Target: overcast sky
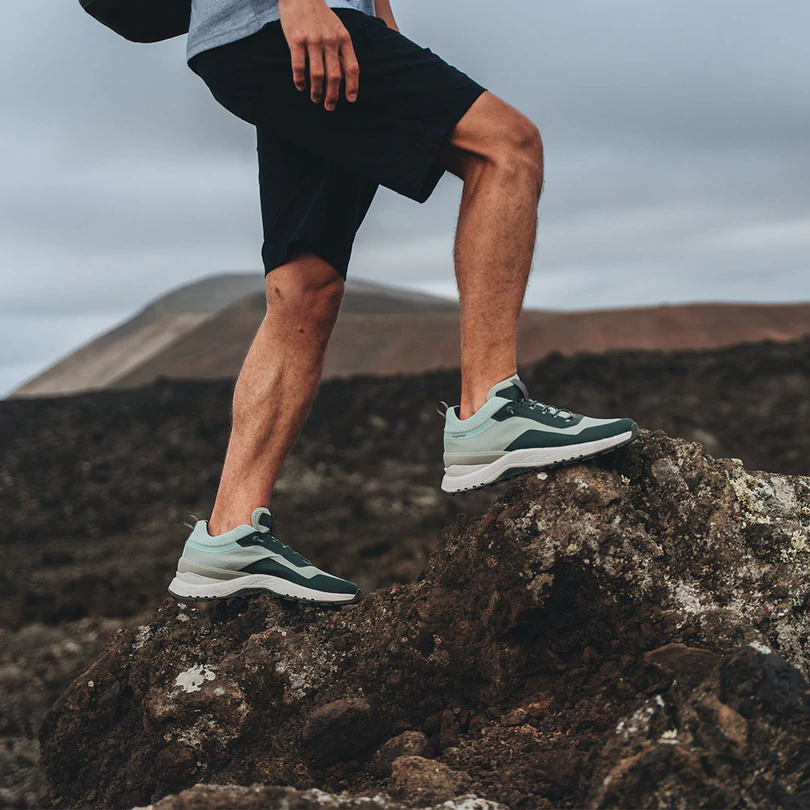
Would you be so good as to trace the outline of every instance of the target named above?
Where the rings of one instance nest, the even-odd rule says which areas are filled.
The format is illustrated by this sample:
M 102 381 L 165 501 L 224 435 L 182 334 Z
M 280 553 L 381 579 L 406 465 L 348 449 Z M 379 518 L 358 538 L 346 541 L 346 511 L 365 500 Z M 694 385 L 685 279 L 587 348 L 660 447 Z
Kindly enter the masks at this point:
M 699 300 L 810 301 L 810 48 L 810 4 L 805 0 L 564 0 L 392 0 L 403 33 L 437 52 L 530 116 L 539 125 L 546 145 L 547 177 L 535 267 L 527 302 L 535 307 L 586 308 Z M 76 0 L 29 0 L 6 4 L 0 42 L 0 394 L 161 293 L 206 274 L 259 269 L 260 229 L 253 130 L 219 107 L 184 61 L 185 38 L 150 46 L 129 45 L 82 13 Z M 454 291 L 450 251 L 460 184 L 448 177 L 424 207 L 382 191 L 360 233 L 351 274 L 451 295 Z

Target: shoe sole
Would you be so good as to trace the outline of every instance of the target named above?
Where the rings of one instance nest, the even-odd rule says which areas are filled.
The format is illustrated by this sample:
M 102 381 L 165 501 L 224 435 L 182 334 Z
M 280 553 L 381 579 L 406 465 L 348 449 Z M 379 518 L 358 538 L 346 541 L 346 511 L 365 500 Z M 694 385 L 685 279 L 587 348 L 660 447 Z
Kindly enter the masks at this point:
M 236 579 L 220 580 L 193 573 L 185 573 L 177 572 L 168 589 L 170 595 L 178 601 L 216 601 L 245 598 L 269 593 L 284 600 L 308 604 L 325 605 L 342 605 L 358 603 L 363 598 L 359 590 L 353 594 L 331 594 L 300 586 L 278 577 L 262 574 L 251 574 Z
M 482 465 L 456 465 L 446 468 L 441 487 L 444 492 L 453 495 L 485 488 L 514 478 L 529 472 L 569 465 L 606 454 L 629 444 L 639 436 L 639 429 L 636 425 L 632 430 L 606 439 L 565 447 L 543 448 L 533 448 L 513 451 L 491 463 Z

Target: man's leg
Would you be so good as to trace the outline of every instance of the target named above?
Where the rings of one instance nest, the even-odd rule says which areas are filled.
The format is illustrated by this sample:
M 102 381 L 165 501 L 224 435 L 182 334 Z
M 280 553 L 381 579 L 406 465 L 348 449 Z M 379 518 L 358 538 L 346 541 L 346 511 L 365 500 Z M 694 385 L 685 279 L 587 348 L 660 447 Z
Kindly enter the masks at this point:
M 461 311 L 462 395 L 460 414 L 449 408 L 445 414 L 443 491 L 460 493 L 488 486 L 532 469 L 540 469 L 600 455 L 636 439 L 639 427 L 630 419 L 595 419 L 528 399 L 526 389 L 515 375 L 518 323 L 534 251 L 537 221 L 537 208 L 543 184 L 543 148 L 537 128 L 519 112 L 487 92 L 480 96 L 452 131 L 443 165 L 463 179 L 464 185 L 455 254 Z M 463 422 L 473 417 L 469 430 Z
M 313 400 L 321 373 L 324 351 L 338 313 L 343 290 L 343 279 L 333 266 L 310 252 L 303 252 L 271 271 L 266 278 L 268 309 L 240 373 L 234 397 L 233 426 L 215 509 L 210 521 L 198 520 L 186 542 L 168 593 L 180 600 L 228 599 L 263 592 L 300 602 L 339 605 L 359 601 L 361 594 L 357 584 L 322 571 L 275 537 L 275 520 L 267 507 L 278 473 L 299 432 Z
M 455 247 L 455 265 L 460 297 L 462 381 L 461 418 L 466 419 L 482 406 L 490 387 L 515 373 L 518 324 L 534 251 L 537 225 L 537 208 L 543 184 L 543 146 L 537 127 L 518 111 L 489 92 L 477 100 L 451 133 L 443 160 L 447 169 L 461 178 L 464 183 Z
M 300 431 L 313 401 L 321 375 L 324 353 L 338 314 L 345 282 L 330 264 L 310 252 L 302 252 L 291 261 L 273 270 L 266 276 L 267 312 L 249 351 L 236 384 L 233 405 L 233 426 L 215 506 L 208 525 L 212 536 L 249 522 L 253 508 L 267 505 L 280 470 Z

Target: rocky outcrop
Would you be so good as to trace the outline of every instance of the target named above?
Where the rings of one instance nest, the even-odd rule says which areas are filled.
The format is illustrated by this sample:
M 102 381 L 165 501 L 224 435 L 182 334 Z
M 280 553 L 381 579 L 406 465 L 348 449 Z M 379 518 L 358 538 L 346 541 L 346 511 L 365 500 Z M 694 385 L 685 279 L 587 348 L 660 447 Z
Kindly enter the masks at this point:
M 236 808 L 243 810 L 406 810 L 406 806 L 393 800 L 385 794 L 379 794 L 373 797 L 353 797 L 342 795 L 331 795 L 317 789 L 299 791 L 293 788 L 258 786 L 243 787 L 231 785 L 204 785 L 200 784 L 177 795 L 171 795 L 146 808 L 135 808 L 135 810 L 232 810 Z M 472 795 L 466 795 L 421 810 L 505 810 L 502 805 L 484 800 Z
M 48 708 L 87 664 L 103 651 L 110 638 L 120 627 L 120 623 L 107 619 L 85 619 L 52 627 L 31 623 L 18 631 L 8 631 L 0 626 L 0 808 L 40 808 L 46 790 L 45 777 L 39 765 L 38 729 Z
M 619 807 L 713 808 L 724 807 L 805 807 L 810 799 L 810 737 L 810 698 L 807 681 L 797 670 L 756 642 L 725 660 L 706 650 L 672 645 L 650 653 L 647 658 L 675 677 L 671 689 L 644 702 L 631 714 L 621 719 L 595 754 L 596 766 L 586 786 L 586 805 L 589 809 Z
M 264 784 L 372 796 L 384 791 L 406 806 L 426 807 L 466 793 L 519 809 L 585 802 L 593 807 L 793 805 L 810 789 L 810 758 L 801 740 L 807 729 L 808 600 L 810 589 L 810 479 L 746 472 L 738 461 L 711 459 L 699 445 L 645 433 L 636 444 L 598 463 L 521 477 L 480 519 L 460 518 L 444 535 L 418 582 L 374 592 L 358 605 L 339 610 L 291 606 L 268 597 L 201 608 L 165 602 L 151 624 L 125 631 L 63 695 L 45 719 L 40 738 L 54 806 L 134 806 L 203 782 L 238 785 Z

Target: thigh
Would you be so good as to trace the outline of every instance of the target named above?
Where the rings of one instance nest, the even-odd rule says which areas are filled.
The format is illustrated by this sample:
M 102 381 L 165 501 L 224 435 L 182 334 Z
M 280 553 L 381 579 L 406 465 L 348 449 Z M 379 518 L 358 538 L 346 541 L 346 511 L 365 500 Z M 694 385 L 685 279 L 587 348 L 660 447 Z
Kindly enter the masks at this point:
M 354 104 L 342 99 L 333 113 L 310 101 L 308 94 L 297 90 L 293 84 L 289 51 L 279 23 L 271 23 L 255 35 L 200 55 L 193 67 L 205 79 L 217 99 L 236 114 L 344 170 L 419 201 L 427 199 L 444 171 L 438 159 L 449 134 L 485 89 L 433 53 L 387 27 L 382 20 L 351 10 L 336 10 L 351 35 L 360 66 L 360 92 Z
M 343 170 L 321 157 L 312 155 L 303 147 L 279 137 L 272 131 L 260 126 L 257 130 L 260 195 L 264 238 L 262 257 L 266 273 L 287 262 L 302 250 L 313 252 L 331 265 L 345 279 L 356 234 L 368 211 L 377 190 L 376 184 Z

